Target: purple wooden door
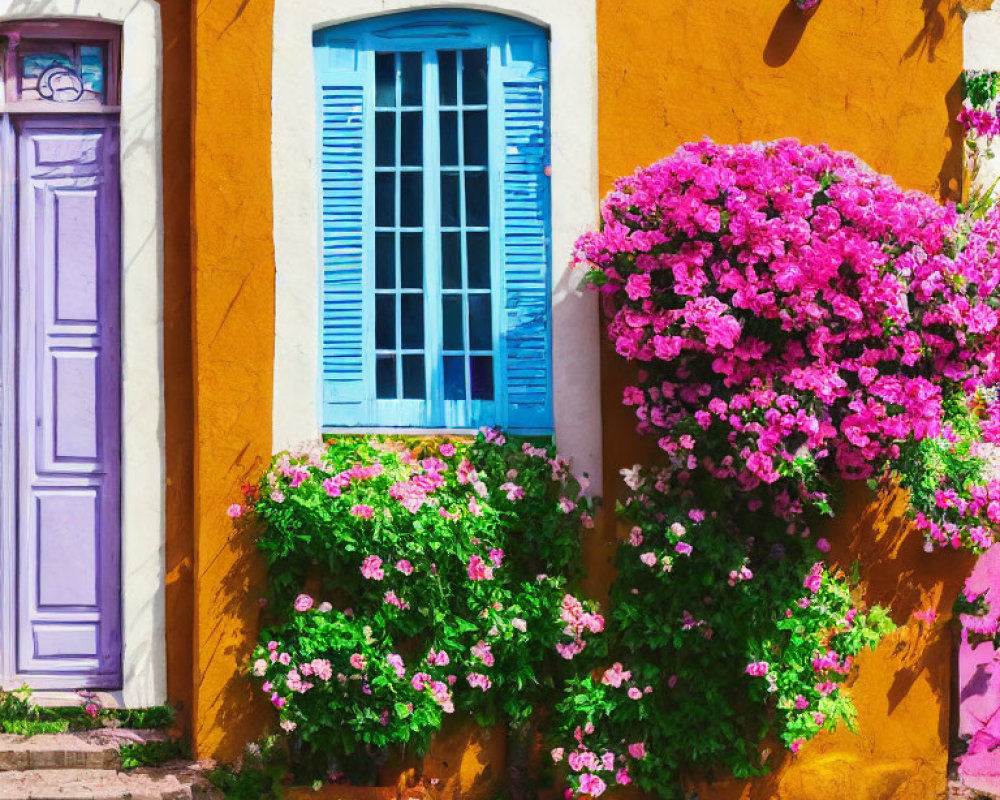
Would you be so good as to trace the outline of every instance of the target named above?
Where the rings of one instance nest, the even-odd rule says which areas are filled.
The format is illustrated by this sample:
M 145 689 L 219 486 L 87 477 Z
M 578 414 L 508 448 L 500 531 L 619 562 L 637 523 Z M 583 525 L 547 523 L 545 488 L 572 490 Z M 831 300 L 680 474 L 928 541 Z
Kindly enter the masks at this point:
M 121 687 L 119 492 L 120 488 L 119 190 L 118 123 L 108 117 L 29 118 L 15 123 L 18 186 L 17 301 L 18 442 L 17 447 L 17 674 L 36 686 L 50 688 Z

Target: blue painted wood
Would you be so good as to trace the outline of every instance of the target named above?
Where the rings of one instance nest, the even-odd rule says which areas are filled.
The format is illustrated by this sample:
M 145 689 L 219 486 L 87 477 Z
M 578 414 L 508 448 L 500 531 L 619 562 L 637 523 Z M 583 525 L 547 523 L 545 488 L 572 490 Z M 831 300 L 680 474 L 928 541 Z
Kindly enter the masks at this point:
M 320 134 L 321 272 L 321 403 L 323 424 L 356 425 L 368 422 L 370 399 L 373 395 L 372 366 L 366 347 L 373 320 L 370 311 L 366 320 L 365 277 L 371 272 L 373 238 L 365 235 L 365 209 L 370 190 L 373 153 L 365 145 L 366 108 L 371 102 L 366 96 L 370 83 L 364 74 L 370 55 L 360 51 L 356 39 L 346 38 L 330 41 L 315 49 Z
M 485 12 L 436 10 L 382 16 L 314 33 L 320 151 L 322 285 L 321 404 L 323 427 L 426 427 L 473 428 L 483 425 L 501 425 L 515 432 L 548 433 L 552 432 L 549 196 L 545 168 L 549 160 L 548 123 L 548 42 L 544 31 L 526 22 Z M 377 399 L 375 373 L 375 53 L 422 53 L 423 175 L 424 339 L 426 382 L 425 399 Z M 488 110 L 488 175 L 489 194 L 491 345 L 486 349 L 470 340 L 470 297 L 486 294 L 463 282 L 459 293 L 463 303 L 462 347 L 451 352 L 464 358 L 465 396 L 462 400 L 445 398 L 442 257 L 441 134 L 439 89 L 441 77 L 438 51 L 486 51 L 488 62 L 488 102 L 474 107 Z M 471 397 L 470 357 L 493 357 L 493 397 Z M 459 223 L 463 264 L 467 261 L 465 230 L 474 229 L 466 214 L 463 193 Z M 396 347 L 379 352 L 401 352 L 397 314 Z M 400 204 L 397 192 L 395 229 L 399 227 Z M 458 147 L 462 164 L 463 138 L 459 126 Z M 399 128 L 396 124 L 396 155 L 400 153 Z M 396 244 L 398 281 L 399 239 Z
M 497 77 L 502 87 L 503 153 L 502 241 L 504 290 L 501 323 L 503 383 L 506 390 L 504 426 L 513 431 L 551 432 L 554 428 L 552 402 L 550 251 L 551 245 L 549 180 L 544 171 L 550 162 L 548 111 L 548 67 L 546 43 L 540 37 L 511 32 L 506 41 L 506 57 Z

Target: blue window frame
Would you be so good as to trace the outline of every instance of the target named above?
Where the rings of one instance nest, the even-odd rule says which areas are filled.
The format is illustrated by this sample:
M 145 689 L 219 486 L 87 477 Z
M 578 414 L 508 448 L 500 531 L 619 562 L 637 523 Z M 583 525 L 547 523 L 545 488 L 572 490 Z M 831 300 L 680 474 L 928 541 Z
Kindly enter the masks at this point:
M 495 424 L 522 433 L 552 433 L 551 368 L 549 146 L 548 129 L 548 43 L 545 31 L 526 22 L 484 12 L 443 10 L 390 15 L 325 29 L 314 33 L 319 138 L 321 269 L 321 405 L 323 427 L 427 427 L 461 429 Z

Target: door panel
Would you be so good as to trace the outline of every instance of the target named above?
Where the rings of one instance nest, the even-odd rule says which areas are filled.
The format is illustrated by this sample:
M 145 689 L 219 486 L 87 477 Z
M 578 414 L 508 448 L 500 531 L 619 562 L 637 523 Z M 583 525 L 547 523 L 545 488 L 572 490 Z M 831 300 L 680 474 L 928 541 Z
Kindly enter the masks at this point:
M 18 353 L 17 672 L 31 683 L 49 688 L 116 687 L 121 685 L 119 509 L 120 495 L 120 413 L 118 129 L 114 121 L 96 118 L 34 119 L 16 124 L 18 161 Z

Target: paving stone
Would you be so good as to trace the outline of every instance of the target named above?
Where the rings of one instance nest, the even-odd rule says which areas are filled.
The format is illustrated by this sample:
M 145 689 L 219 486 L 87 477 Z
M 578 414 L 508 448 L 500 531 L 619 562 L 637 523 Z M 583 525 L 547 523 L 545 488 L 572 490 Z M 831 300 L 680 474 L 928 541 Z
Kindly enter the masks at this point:
M 172 765 L 127 773 L 110 770 L 78 770 L 74 769 L 13 771 L 0 774 L 0 800 L 217 800 L 219 793 L 207 783 L 200 770 L 189 765 Z
M 118 745 L 106 740 L 75 733 L 62 733 L 31 736 L 0 735 L 0 771 L 85 769 L 102 770 L 116 770 L 119 765 Z

